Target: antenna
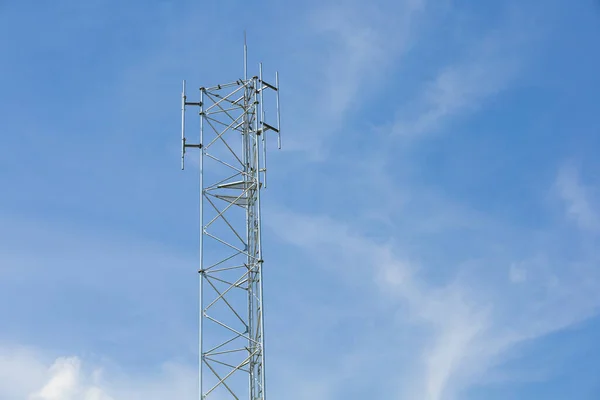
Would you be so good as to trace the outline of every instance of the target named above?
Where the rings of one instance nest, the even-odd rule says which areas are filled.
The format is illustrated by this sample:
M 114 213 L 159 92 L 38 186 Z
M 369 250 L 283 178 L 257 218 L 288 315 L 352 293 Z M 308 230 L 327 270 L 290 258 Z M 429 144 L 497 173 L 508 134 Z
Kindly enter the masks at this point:
M 187 147 L 194 147 L 200 149 L 200 213 L 199 310 L 199 400 L 228 398 L 258 400 L 266 400 L 264 313 L 263 294 L 263 269 L 261 207 L 261 192 L 266 186 L 267 131 L 272 130 L 277 133 L 280 147 L 279 84 L 277 73 L 275 86 L 263 81 L 263 65 L 259 63 L 259 75 L 248 78 L 248 60 L 246 35 L 244 31 L 244 77 L 233 82 L 200 88 L 200 101 L 191 103 L 187 100 L 184 80 L 182 95 L 182 170 Z M 185 109 L 189 106 L 199 107 L 200 128 L 198 145 L 187 143 L 185 133 Z M 265 121 L 264 101 L 270 99 L 277 104 L 277 128 Z
M 277 114 L 277 124 L 278 144 L 278 149 L 281 149 L 281 145 L 280 124 L 280 110 L 279 89 L 279 75 L 277 70 L 276 73 L 276 90 L 277 96 L 276 94 Z
M 185 114 L 186 106 L 197 106 L 201 107 L 202 102 L 187 102 L 186 89 L 186 82 L 187 81 L 183 80 L 182 99 L 182 103 L 181 114 L 182 112 L 181 121 L 181 169 L 184 170 L 185 166 L 185 158 L 186 148 L 191 147 L 196 148 L 200 148 L 203 146 L 200 144 L 190 144 L 186 143 L 185 130 Z
M 244 80 L 247 80 L 247 43 L 246 32 L 244 29 Z
M 185 164 L 184 162 L 185 158 L 185 123 L 186 89 L 186 82 L 187 81 L 183 80 L 182 97 L 181 114 L 182 112 L 181 119 L 181 141 L 182 139 L 181 148 L 181 169 L 184 170 Z

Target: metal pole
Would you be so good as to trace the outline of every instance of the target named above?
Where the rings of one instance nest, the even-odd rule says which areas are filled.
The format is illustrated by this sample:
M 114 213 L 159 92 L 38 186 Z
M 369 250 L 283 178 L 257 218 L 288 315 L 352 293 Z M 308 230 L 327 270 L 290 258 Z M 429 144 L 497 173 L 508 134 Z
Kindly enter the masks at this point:
M 185 147 L 185 113 L 186 91 L 186 82 L 187 81 L 183 80 L 182 97 L 181 114 L 181 142 L 182 140 L 181 147 L 181 169 L 184 170 Z
M 254 112 L 256 116 L 254 120 L 254 131 L 252 135 L 252 151 L 253 175 L 252 179 L 255 185 L 255 189 L 254 194 L 255 198 L 252 207 L 253 221 L 252 232 L 253 256 L 256 257 L 253 261 L 252 286 L 252 314 L 253 324 L 252 328 L 253 350 L 253 354 L 261 346 L 257 343 L 258 337 L 258 333 L 256 330 L 260 328 L 254 324 L 256 318 L 255 313 L 259 311 L 261 305 L 256 303 L 254 299 L 257 295 L 256 291 L 257 289 L 256 281 L 258 277 L 258 269 L 260 265 L 260 254 L 258 237 L 259 233 L 258 196 L 261 190 L 260 183 L 259 136 L 259 107 L 256 106 L 259 102 L 257 89 L 261 83 L 255 77 L 254 82 Z M 260 377 L 255 375 L 260 373 L 260 363 L 257 363 L 257 358 L 255 353 L 252 362 L 253 386 L 253 396 L 258 397 L 257 379 Z
M 258 268 L 259 290 L 258 297 L 259 297 L 258 312 L 258 317 L 260 325 L 260 356 L 261 360 L 260 365 L 261 392 L 262 396 L 261 400 L 266 400 L 266 394 L 265 364 L 264 337 L 264 318 L 263 289 L 262 285 L 263 281 L 262 274 L 263 263 L 262 252 L 262 240 L 261 207 L 260 196 L 261 190 L 259 169 L 260 163 L 258 147 L 256 147 L 256 162 L 257 166 L 256 177 L 257 187 L 256 196 L 257 244 L 258 260 L 257 264 Z M 263 138 L 264 142 L 264 125 L 261 120 L 261 126 Z M 260 95 L 261 99 L 260 103 L 261 107 L 261 115 L 262 113 L 262 89 Z M 262 65 L 261 63 L 260 71 L 262 76 Z M 265 178 L 265 188 L 266 186 L 266 176 Z M 261 79 L 261 88 L 262 86 L 262 77 Z
M 276 71 L 276 98 L 277 116 L 277 120 L 278 140 L 278 149 L 281 149 L 281 139 L 280 130 L 281 132 L 280 123 L 280 110 L 279 91 L 280 93 L 279 84 L 279 78 L 278 71 Z
M 253 261 L 251 257 L 252 247 L 252 226 L 251 200 L 252 188 L 246 194 L 247 198 L 245 210 L 246 230 L 246 249 L 248 254 L 246 257 L 246 266 L 248 269 L 248 279 L 247 284 L 248 298 L 247 311 L 248 319 L 247 324 L 248 346 L 248 364 L 249 368 L 248 381 L 248 390 L 250 399 L 253 399 L 254 388 L 253 381 L 253 360 L 252 356 L 253 350 L 252 337 L 253 317 L 252 308 L 253 304 L 252 297 L 252 265 Z M 252 183 L 250 176 L 251 167 L 252 163 L 249 149 L 250 147 L 250 117 L 249 113 L 250 95 L 249 83 L 247 79 L 247 47 L 245 41 L 244 46 L 244 68 L 245 82 L 243 110 L 244 114 L 244 127 L 242 135 L 243 142 L 244 166 L 244 173 L 243 177 L 244 187 L 249 188 Z
M 262 63 L 259 63 L 259 69 L 260 91 L 260 130 L 262 138 L 263 162 L 263 171 L 264 187 L 267 188 L 267 166 L 266 137 L 266 133 L 264 129 L 264 120 L 263 97 L 263 88 L 264 90 L 263 82 Z M 260 162 L 259 164 L 259 170 L 260 168 Z
M 246 33 L 244 30 L 244 80 L 247 81 L 247 46 L 246 37 Z
M 203 326 L 204 306 L 203 297 L 204 267 L 204 259 L 203 255 L 204 251 L 203 245 L 204 231 L 204 217 L 203 213 L 204 195 L 204 148 L 200 147 L 200 160 L 199 165 L 200 173 L 200 207 L 199 205 L 200 233 L 199 244 L 200 248 L 199 293 L 199 308 L 200 312 L 199 319 L 199 376 L 199 400 L 203 400 L 203 361 L 204 357 L 203 350 Z M 200 146 L 203 144 L 204 128 L 204 91 L 203 87 L 200 91 Z

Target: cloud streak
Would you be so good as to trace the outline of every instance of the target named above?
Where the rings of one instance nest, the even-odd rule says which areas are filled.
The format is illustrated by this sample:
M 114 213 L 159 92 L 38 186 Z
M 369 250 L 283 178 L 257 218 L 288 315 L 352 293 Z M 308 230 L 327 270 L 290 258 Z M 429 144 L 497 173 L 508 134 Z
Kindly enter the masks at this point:
M 391 237 L 384 243 L 376 243 L 362 234 L 360 227 L 322 216 L 293 214 L 282 212 L 273 227 L 282 240 L 301 249 L 323 268 L 334 272 L 351 288 L 359 282 L 368 283 L 369 291 L 383 299 L 392 300 L 401 316 L 394 329 L 401 331 L 418 327 L 426 332 L 419 354 L 414 354 L 410 365 L 421 368 L 410 390 L 400 390 L 394 398 L 418 398 L 428 400 L 456 399 L 479 380 L 483 381 L 493 369 L 501 367 L 504 359 L 520 344 L 569 327 L 595 315 L 600 304 L 600 275 L 594 267 L 598 252 L 571 257 L 562 256 L 553 261 L 553 240 L 559 240 L 565 233 L 558 228 L 544 233 L 549 239 L 531 241 L 530 256 L 518 256 L 509 251 L 500 260 L 497 253 L 491 252 L 476 260 L 460 259 L 444 266 L 450 273 L 447 280 L 434 284 L 426 279 L 430 266 L 417 262 L 423 256 L 397 238 Z M 432 238 L 420 238 L 428 243 L 420 249 L 427 252 L 446 251 Z M 478 226 L 478 230 L 492 242 L 498 239 L 487 230 L 494 230 L 495 226 Z M 513 227 L 514 240 L 533 235 L 522 228 Z M 364 343 L 380 342 L 376 333 L 372 336 L 361 338 Z M 395 370 L 398 376 L 412 376 L 408 369 L 400 367 Z M 405 349 L 398 347 L 390 350 L 401 354 Z M 509 249 L 514 243 L 504 243 Z M 443 214 L 446 210 L 435 210 Z
M 309 71 L 313 78 L 308 86 L 291 88 L 298 94 L 310 89 L 310 97 L 300 94 L 294 97 L 301 99 L 302 119 L 292 120 L 288 129 L 290 136 L 287 150 L 299 150 L 311 152 L 314 160 L 323 160 L 332 139 L 340 134 L 348 119 L 353 119 L 352 113 L 366 100 L 374 97 L 381 89 L 386 75 L 399 61 L 418 36 L 416 26 L 418 21 L 425 17 L 425 0 L 405 0 L 391 3 L 382 2 L 343 4 L 325 3 L 311 11 L 307 18 L 306 41 L 318 44 L 302 54 L 302 58 L 315 61 L 303 65 L 303 72 L 292 68 L 288 73 L 300 76 Z M 293 109 L 298 100 L 290 97 Z M 306 115 L 310 115 L 308 125 Z
M 579 171 L 573 164 L 564 164 L 558 172 L 555 184 L 560 198 L 564 204 L 567 217 L 580 228 L 585 230 L 596 231 L 600 228 L 600 218 L 597 211 L 592 205 L 590 198 L 590 189 L 581 182 Z
M 398 136 L 412 138 L 443 130 L 446 124 L 463 115 L 480 110 L 485 102 L 504 91 L 516 80 L 524 66 L 526 51 L 532 39 L 533 33 L 528 36 L 523 34 L 524 30 L 522 18 L 506 22 L 503 26 L 489 31 L 474 42 L 468 43 L 457 51 L 459 55 L 457 59 L 450 60 L 435 76 L 424 85 L 415 98 L 403 105 L 391 127 L 392 133 Z

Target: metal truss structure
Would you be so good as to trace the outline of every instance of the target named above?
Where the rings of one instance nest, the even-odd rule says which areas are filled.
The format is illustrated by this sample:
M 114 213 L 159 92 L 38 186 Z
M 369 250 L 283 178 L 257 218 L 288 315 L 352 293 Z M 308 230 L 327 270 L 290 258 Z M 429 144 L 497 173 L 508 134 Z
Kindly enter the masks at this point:
M 238 399 L 261 400 L 266 399 L 265 370 L 265 346 L 263 292 L 263 261 L 261 235 L 261 191 L 266 185 L 267 131 L 272 131 L 277 135 L 278 147 L 281 148 L 279 106 L 279 81 L 277 72 L 274 85 L 264 82 L 260 63 L 258 76 L 247 77 L 247 48 L 244 42 L 244 77 L 234 82 L 201 88 L 198 102 L 188 102 L 184 80 L 182 96 L 182 151 L 181 168 L 184 169 L 185 152 L 189 148 L 200 148 L 200 224 L 199 353 L 199 399 Z M 187 107 L 198 107 L 200 117 L 200 141 L 195 144 L 187 143 L 185 133 Z M 266 123 L 263 102 L 265 96 L 270 96 L 277 106 L 276 121 L 272 124 Z

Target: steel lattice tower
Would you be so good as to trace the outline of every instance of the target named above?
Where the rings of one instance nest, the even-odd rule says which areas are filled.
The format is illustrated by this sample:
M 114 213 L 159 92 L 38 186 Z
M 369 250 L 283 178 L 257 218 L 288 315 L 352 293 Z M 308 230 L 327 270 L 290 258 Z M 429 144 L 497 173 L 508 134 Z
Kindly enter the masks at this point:
M 263 81 L 262 64 L 259 64 L 259 76 L 247 77 L 247 46 L 244 42 L 244 77 L 234 82 L 200 88 L 199 102 L 188 102 L 184 80 L 182 96 L 182 155 L 181 166 L 183 170 L 186 148 L 200 148 L 200 226 L 199 311 L 199 399 L 237 399 L 264 400 L 266 396 L 265 375 L 265 350 L 263 288 L 263 263 L 261 235 L 261 190 L 266 187 L 267 130 L 276 133 L 279 148 L 281 148 L 279 106 L 279 80 L 276 72 L 274 85 Z M 185 133 L 186 122 L 185 111 L 189 106 L 198 107 L 200 119 L 199 140 L 197 144 L 187 143 Z M 276 122 L 271 125 L 266 123 L 262 100 L 270 92 L 276 105 Z

